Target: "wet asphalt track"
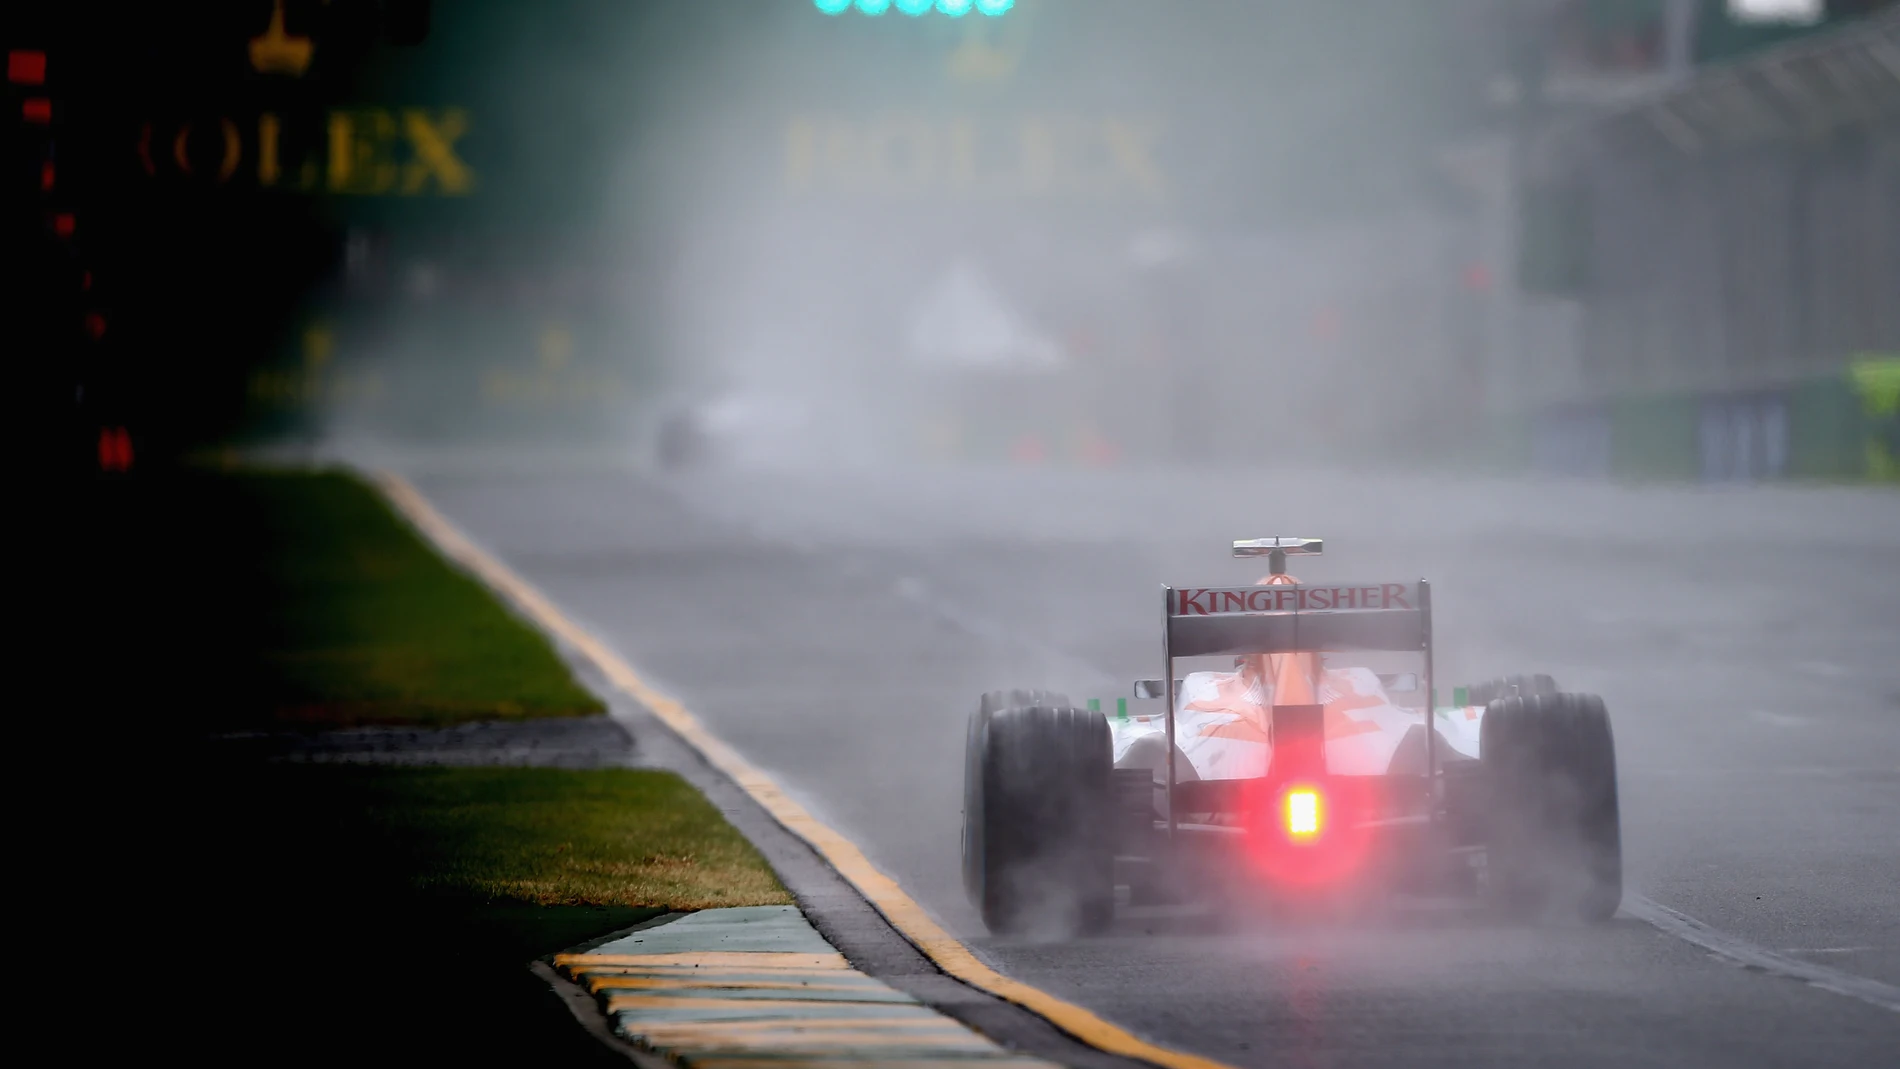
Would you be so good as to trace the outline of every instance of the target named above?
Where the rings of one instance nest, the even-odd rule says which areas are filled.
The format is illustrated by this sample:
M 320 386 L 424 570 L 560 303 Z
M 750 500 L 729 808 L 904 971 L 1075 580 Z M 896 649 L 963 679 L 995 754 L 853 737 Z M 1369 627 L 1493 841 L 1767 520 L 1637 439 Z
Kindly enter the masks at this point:
M 670 479 L 597 468 L 447 469 L 407 469 L 435 504 L 841 831 L 996 966 L 1155 1040 L 1239 1065 L 1409 1066 L 1519 1064 L 1597 1066 L 1900 1065 L 1900 1014 L 1774 975 L 1744 969 L 1634 919 L 1591 930 L 1498 927 L 1467 911 L 1404 910 L 1362 929 L 1209 931 L 1182 917 L 1126 915 L 1111 935 L 1060 945 L 990 940 L 961 896 L 956 863 L 964 716 L 983 689 L 1039 685 L 1113 699 L 1135 677 L 1158 674 L 1158 584 L 1252 581 L 1260 565 L 1223 558 L 1227 540 L 1273 533 L 1325 536 L 1330 555 L 1294 571 L 1318 577 L 1433 579 L 1443 684 L 1539 669 L 1608 699 L 1618 734 L 1630 889 L 1770 951 L 1900 986 L 1900 493 L 1835 489 L 1620 489 L 1596 485 L 1217 475 L 958 473 L 933 476 L 732 474 Z

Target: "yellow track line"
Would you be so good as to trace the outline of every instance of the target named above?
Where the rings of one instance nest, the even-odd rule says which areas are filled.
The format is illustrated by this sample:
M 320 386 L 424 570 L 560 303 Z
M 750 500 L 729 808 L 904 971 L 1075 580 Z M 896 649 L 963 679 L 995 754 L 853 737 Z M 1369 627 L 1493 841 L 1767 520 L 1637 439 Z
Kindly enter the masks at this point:
M 1036 1013 L 1063 1031 L 1100 1050 L 1174 1069 L 1230 1069 L 1218 1061 L 1149 1043 L 1088 1010 L 994 971 L 938 923 L 892 879 L 874 866 L 857 845 L 821 821 L 787 795 L 779 785 L 715 735 L 678 701 L 654 689 L 606 644 L 567 617 L 546 596 L 476 544 L 439 513 L 408 481 L 392 473 L 377 473 L 375 480 L 392 504 L 438 548 L 516 604 L 541 627 L 588 658 L 611 683 L 649 709 L 713 765 L 735 782 L 785 828 L 809 844 L 904 936 L 943 971 L 964 982 Z

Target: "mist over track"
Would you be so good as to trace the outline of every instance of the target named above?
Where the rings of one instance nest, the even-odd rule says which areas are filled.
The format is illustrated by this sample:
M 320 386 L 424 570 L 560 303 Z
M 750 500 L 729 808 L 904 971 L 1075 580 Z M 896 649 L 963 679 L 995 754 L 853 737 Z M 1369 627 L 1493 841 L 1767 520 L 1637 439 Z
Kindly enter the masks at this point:
M 1248 583 L 1262 566 L 1225 557 L 1230 539 L 1268 535 L 1324 536 L 1328 555 L 1293 569 L 1312 578 L 1433 580 L 1442 687 L 1515 671 L 1551 671 L 1566 687 L 1604 694 L 1617 729 L 1630 890 L 1751 946 L 1890 986 L 1900 981 L 1900 495 L 1842 487 L 1693 489 L 1328 474 L 1006 471 L 715 472 L 670 478 L 615 467 L 486 466 L 464 460 L 451 469 L 412 461 L 405 471 L 442 510 L 841 831 L 996 967 L 1161 1042 L 1239 1065 L 1605 1065 L 1879 1064 L 1900 1047 L 1900 1013 L 1722 958 L 1633 917 L 1599 929 L 1517 929 L 1459 909 L 1400 909 L 1361 928 L 1216 930 L 1181 911 L 1126 911 L 1111 935 L 1060 945 L 990 939 L 962 897 L 957 862 L 963 720 L 983 689 L 1043 685 L 1110 700 L 1159 668 L 1158 584 Z

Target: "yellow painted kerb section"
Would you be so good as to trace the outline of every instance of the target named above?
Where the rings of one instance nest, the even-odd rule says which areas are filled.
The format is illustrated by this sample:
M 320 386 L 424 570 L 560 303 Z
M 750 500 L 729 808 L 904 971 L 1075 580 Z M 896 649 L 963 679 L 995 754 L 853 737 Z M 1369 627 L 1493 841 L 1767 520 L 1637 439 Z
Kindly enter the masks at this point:
M 1175 1069 L 1230 1069 L 1221 1062 L 1149 1043 L 1087 1010 L 995 971 L 944 929 L 890 877 L 875 867 L 856 844 L 816 818 L 767 776 L 709 730 L 678 701 L 654 689 L 606 644 L 568 618 L 543 594 L 473 542 L 443 516 L 405 479 L 392 473 L 377 473 L 375 480 L 393 506 L 445 554 L 513 602 L 539 626 L 585 656 L 615 686 L 644 705 L 769 812 L 780 824 L 813 847 L 910 942 L 950 976 L 1037 1013 L 1065 1032 L 1098 1049 Z

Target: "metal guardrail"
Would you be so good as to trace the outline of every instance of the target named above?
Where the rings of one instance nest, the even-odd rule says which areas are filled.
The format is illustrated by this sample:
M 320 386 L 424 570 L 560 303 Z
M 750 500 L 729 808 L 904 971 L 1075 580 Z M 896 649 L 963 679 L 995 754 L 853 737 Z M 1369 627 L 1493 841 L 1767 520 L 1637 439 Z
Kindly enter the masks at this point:
M 1700 71 L 1681 88 L 1613 113 L 1592 126 L 1595 137 L 1607 139 L 1621 149 L 1640 151 L 1660 145 L 1689 156 L 1769 142 L 1812 138 L 1845 128 L 1873 125 L 1900 118 L 1900 10 L 1894 10 L 1816 37 L 1789 43 L 1752 57 Z

